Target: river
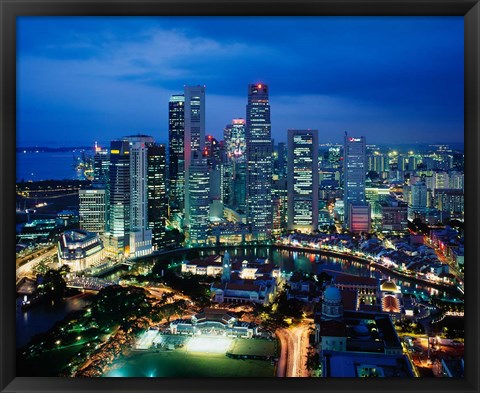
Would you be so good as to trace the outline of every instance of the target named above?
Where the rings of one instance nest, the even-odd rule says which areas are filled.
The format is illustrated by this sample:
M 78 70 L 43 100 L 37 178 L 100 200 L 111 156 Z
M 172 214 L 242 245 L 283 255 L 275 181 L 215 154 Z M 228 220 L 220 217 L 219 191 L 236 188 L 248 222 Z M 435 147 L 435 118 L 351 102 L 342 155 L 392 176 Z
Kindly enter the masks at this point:
M 239 257 L 251 258 L 258 257 L 268 258 L 284 272 L 288 273 L 299 270 L 311 274 L 342 272 L 359 276 L 381 278 L 388 278 L 389 276 L 366 265 L 346 258 L 339 258 L 311 253 L 258 246 L 260 247 L 247 247 L 229 248 L 229 252 L 232 258 Z M 16 342 L 18 348 L 24 345 L 36 334 L 47 331 L 58 321 L 62 319 L 71 311 L 79 310 L 89 304 L 89 296 L 84 295 L 66 299 L 62 302 L 52 303 L 42 303 L 24 312 L 17 306 L 16 322 L 17 326 L 17 335 Z M 448 293 L 440 293 L 437 289 L 429 288 L 423 285 L 394 279 L 404 292 L 415 292 L 427 295 L 438 295 L 449 298 Z M 117 281 L 123 275 L 127 273 L 127 269 L 120 268 L 102 277 L 110 281 Z M 148 258 L 138 263 L 147 266 L 152 265 L 152 261 L 166 258 L 158 256 Z M 225 250 L 204 250 L 199 253 L 203 256 L 218 253 L 223 254 Z M 180 257 L 184 260 L 188 252 L 183 251 L 169 254 L 169 258 Z

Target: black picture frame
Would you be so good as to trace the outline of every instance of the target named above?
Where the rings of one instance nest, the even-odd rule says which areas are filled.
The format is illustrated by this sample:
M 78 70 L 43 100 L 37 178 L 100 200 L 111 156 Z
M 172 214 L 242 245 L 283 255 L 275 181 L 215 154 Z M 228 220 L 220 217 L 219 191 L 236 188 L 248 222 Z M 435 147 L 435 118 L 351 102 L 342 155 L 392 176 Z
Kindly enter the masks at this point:
M 142 392 L 167 391 L 190 392 L 210 391 L 227 392 L 241 391 L 262 392 L 275 390 L 289 392 L 300 391 L 345 392 L 379 391 L 386 392 L 479 392 L 479 306 L 480 292 L 478 263 L 479 259 L 479 219 L 478 212 L 480 173 L 479 159 L 480 105 L 480 6 L 477 1 L 451 0 L 412 0 L 394 1 L 384 0 L 370 1 L 358 0 L 342 1 L 303 0 L 269 1 L 187 0 L 147 1 L 121 0 L 113 1 L 52 1 L 42 0 L 24 1 L 0 0 L 1 45 L 0 50 L 1 65 L 0 156 L 0 282 L 0 391 L 5 392 Z M 72 378 L 15 378 L 15 299 L 14 275 L 15 215 L 14 211 L 15 189 L 16 62 L 16 17 L 25 15 L 126 16 L 162 15 L 166 16 L 181 15 L 271 15 L 300 16 L 323 15 L 341 15 L 358 16 L 365 15 L 426 16 L 456 15 L 464 16 L 465 28 L 465 176 L 466 229 L 465 322 L 465 379 L 418 378 L 414 379 L 310 379 L 217 378 L 193 379 L 161 378 L 157 379 L 125 378 L 76 379 Z

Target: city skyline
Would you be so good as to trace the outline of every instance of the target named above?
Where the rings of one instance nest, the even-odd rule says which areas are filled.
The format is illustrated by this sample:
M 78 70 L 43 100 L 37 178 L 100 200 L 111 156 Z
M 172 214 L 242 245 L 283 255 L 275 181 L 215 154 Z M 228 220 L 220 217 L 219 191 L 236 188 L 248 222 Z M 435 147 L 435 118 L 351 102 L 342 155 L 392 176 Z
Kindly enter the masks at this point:
M 19 35 L 17 57 L 18 75 L 17 146 L 47 145 L 66 146 L 110 141 L 114 136 L 145 133 L 164 143 L 168 138 L 168 104 L 171 94 L 181 94 L 184 85 L 206 85 L 206 132 L 220 139 L 224 128 L 232 119 L 245 117 L 244 97 L 249 83 L 258 82 L 269 84 L 272 109 L 272 139 L 285 142 L 288 128 L 319 129 L 319 142 L 340 142 L 344 132 L 366 136 L 369 141 L 380 143 L 408 141 L 463 143 L 463 19 L 454 17 L 376 18 L 359 17 L 263 18 L 258 17 L 242 18 L 47 18 L 23 17 L 18 22 Z

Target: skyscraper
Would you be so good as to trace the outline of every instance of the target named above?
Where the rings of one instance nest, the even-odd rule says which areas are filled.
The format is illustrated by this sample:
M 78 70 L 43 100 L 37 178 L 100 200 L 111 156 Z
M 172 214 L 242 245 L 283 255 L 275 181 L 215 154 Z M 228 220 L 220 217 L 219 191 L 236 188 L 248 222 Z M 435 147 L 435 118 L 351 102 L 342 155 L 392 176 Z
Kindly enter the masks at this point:
M 130 250 L 130 254 L 136 257 L 147 255 L 152 252 L 152 232 L 149 228 L 148 219 L 148 194 L 147 181 L 148 145 L 154 142 L 153 138 L 145 135 L 136 135 L 124 138 L 130 143 L 130 239 L 129 244 Z
M 184 95 L 172 95 L 169 102 L 169 185 L 170 215 L 177 213 L 183 213 L 184 207 L 185 181 L 184 152 L 184 132 L 185 100 Z
M 225 156 L 222 163 L 223 183 L 223 202 L 228 205 L 245 213 L 246 192 L 245 175 L 246 171 L 245 160 L 246 141 L 245 128 L 246 123 L 244 118 L 233 118 L 231 124 L 226 125 L 224 129 Z
M 80 229 L 101 234 L 105 233 L 106 227 L 106 190 L 93 188 L 94 189 L 83 189 L 79 190 L 79 207 Z
M 411 186 L 411 204 L 408 210 L 409 219 L 413 219 L 417 216 L 424 218 L 427 210 L 427 185 L 423 182 L 417 182 Z
M 273 169 L 269 93 L 268 85 L 260 84 L 250 84 L 248 87 L 248 102 L 246 108 L 246 147 L 247 169 L 247 223 L 251 225 L 253 238 L 261 240 L 269 237 L 272 230 L 272 198 L 271 194 L 272 184 L 272 173 Z
M 288 129 L 288 165 L 287 178 L 288 200 L 288 229 L 305 231 L 309 232 L 318 228 L 318 196 L 319 190 L 318 183 L 319 179 L 318 166 L 318 130 L 300 130 Z
M 191 161 L 194 154 L 199 158 L 203 154 L 205 143 L 205 86 L 184 86 L 184 107 L 185 105 L 184 120 L 185 127 L 184 134 L 184 155 L 185 177 L 185 224 L 189 226 L 189 220 L 190 206 L 189 208 L 190 199 L 189 195 L 190 189 L 188 183 L 190 178 L 189 171 Z M 199 151 L 200 155 L 196 154 Z
M 190 209 L 188 213 L 189 218 L 188 229 L 190 243 L 195 244 L 205 244 L 207 239 L 207 235 L 209 215 L 209 170 L 206 158 L 202 157 L 201 153 L 198 150 L 193 156 L 190 164 L 189 177 L 189 201 L 188 205 Z
M 231 158 L 243 156 L 245 153 L 246 146 L 245 133 L 245 119 L 241 118 L 234 118 L 231 124 L 226 125 L 224 132 L 224 139 L 228 156 Z
M 128 243 L 127 237 L 130 231 L 130 145 L 128 141 L 117 140 L 111 142 L 110 147 L 109 182 L 109 201 L 110 205 L 109 212 L 109 231 L 112 237 L 116 239 L 119 251 L 123 252 L 125 247 Z
M 349 229 L 351 229 L 355 226 L 350 217 L 351 205 L 363 206 L 367 205 L 365 193 L 366 169 L 366 144 L 365 137 L 349 137 L 345 132 L 344 143 L 344 202 L 345 220 Z M 356 209 L 363 213 L 366 209 Z M 359 217 L 357 214 L 355 217 Z
M 165 229 L 166 219 L 168 212 L 168 199 L 166 193 L 166 147 L 162 144 L 148 144 L 147 180 L 148 194 L 148 226 L 152 231 L 152 244 L 155 249 L 160 249 L 164 247 L 166 230 Z
M 93 163 L 94 177 L 91 185 L 95 188 L 101 188 L 106 189 L 108 184 L 109 178 L 109 159 L 110 157 L 108 149 L 103 149 L 96 144 L 95 145 L 95 151 Z

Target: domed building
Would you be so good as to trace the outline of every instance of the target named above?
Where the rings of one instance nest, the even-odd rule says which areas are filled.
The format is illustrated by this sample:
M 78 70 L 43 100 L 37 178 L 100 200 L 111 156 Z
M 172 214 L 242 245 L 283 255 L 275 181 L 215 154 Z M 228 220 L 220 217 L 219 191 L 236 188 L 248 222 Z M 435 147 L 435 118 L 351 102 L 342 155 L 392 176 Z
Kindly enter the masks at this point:
M 381 292 L 399 293 L 401 292 L 401 291 L 397 285 L 396 286 L 395 282 L 390 279 L 388 279 L 381 284 L 380 287 Z
M 393 321 L 401 319 L 402 313 L 402 296 L 401 289 L 397 286 L 395 282 L 389 278 L 383 282 L 382 282 L 380 286 L 381 302 L 382 311 L 388 313 L 391 317 Z
M 341 293 L 339 289 L 333 286 L 328 286 L 323 294 L 322 303 L 322 320 L 340 320 L 343 316 L 343 309 L 342 298 Z

